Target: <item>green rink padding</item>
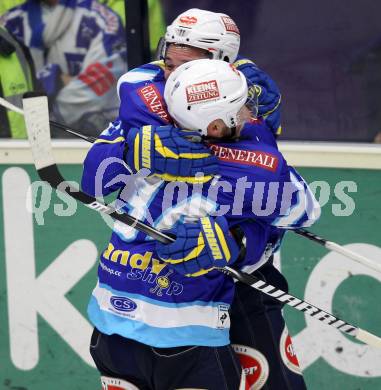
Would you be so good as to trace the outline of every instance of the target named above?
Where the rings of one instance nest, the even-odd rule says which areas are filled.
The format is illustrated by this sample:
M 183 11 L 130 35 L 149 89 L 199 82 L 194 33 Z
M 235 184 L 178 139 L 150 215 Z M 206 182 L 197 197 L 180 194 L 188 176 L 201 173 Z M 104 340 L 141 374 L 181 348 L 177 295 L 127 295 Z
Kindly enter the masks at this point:
M 0 165 L 0 202 L 1 206 L 0 247 L 0 389 L 48 390 L 93 390 L 101 387 L 97 371 L 83 359 L 89 343 L 88 335 L 83 329 L 91 329 L 86 314 L 87 301 L 96 281 L 96 255 L 105 248 L 111 231 L 100 215 L 80 204 L 76 205 L 46 186 L 39 186 L 33 197 L 40 212 L 35 215 L 27 211 L 26 204 L 25 182 L 36 183 L 38 177 L 32 165 Z M 316 305 L 332 303 L 332 314 L 381 336 L 381 284 L 379 279 L 358 268 L 356 272 L 351 273 L 352 263 L 341 263 L 339 258 L 322 247 L 291 232 L 286 235 L 281 251 L 281 267 L 289 283 L 291 293 Z M 329 168 L 299 168 L 299 172 L 309 181 L 326 181 L 331 189 L 327 204 L 323 207 L 321 220 L 309 230 L 329 240 L 358 249 L 364 255 L 380 256 L 374 260 L 381 261 L 381 217 L 379 212 L 381 197 L 381 172 L 376 170 L 337 169 Z M 309 389 L 375 389 L 381 389 L 381 351 L 366 349 L 358 342 L 349 337 L 338 338 L 328 330 L 311 331 L 303 314 L 286 307 L 285 314 L 290 333 L 295 337 L 295 347 L 299 348 L 299 360 L 307 363 L 304 374 Z M 334 216 L 333 210 L 344 207 L 342 192 L 334 192 L 335 185 L 343 181 L 356 183 L 357 192 L 343 191 L 354 200 L 354 212 L 348 216 Z M 60 169 L 67 180 L 80 181 L 81 165 L 60 165 Z M 341 282 L 329 293 L 329 286 L 341 278 Z M 19 350 L 20 345 L 30 346 L 24 352 Z M 17 336 L 11 345 L 11 333 Z M 71 314 L 69 318 L 63 317 L 66 312 Z M 38 328 L 33 327 L 34 317 Z M 18 268 L 13 264 L 25 264 Z M 64 287 L 72 285 L 66 292 Z M 317 264 L 324 264 L 321 270 Z M 42 299 L 37 303 L 34 297 Z M 43 291 L 38 290 L 39 282 Z

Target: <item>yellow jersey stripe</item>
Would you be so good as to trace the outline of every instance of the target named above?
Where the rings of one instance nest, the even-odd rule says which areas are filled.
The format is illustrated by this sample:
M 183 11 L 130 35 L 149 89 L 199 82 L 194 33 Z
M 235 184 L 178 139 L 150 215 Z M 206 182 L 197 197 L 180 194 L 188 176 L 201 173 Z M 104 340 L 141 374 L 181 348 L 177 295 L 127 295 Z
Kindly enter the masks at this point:
M 120 136 L 113 140 L 109 140 L 98 138 L 94 143 L 94 144 L 99 143 L 107 143 L 109 144 L 121 142 L 125 141 L 125 138 L 122 136 Z

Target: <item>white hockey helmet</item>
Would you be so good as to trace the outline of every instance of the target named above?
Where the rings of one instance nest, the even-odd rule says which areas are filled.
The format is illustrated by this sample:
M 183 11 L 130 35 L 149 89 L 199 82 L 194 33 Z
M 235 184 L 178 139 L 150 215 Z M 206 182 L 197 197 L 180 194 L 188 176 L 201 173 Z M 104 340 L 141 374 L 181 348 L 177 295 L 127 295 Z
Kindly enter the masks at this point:
M 208 51 L 212 55 L 212 59 L 219 59 L 233 63 L 238 54 L 240 43 L 240 35 L 238 27 L 235 23 L 228 15 L 194 8 L 186 11 L 178 16 L 167 28 L 165 36 L 165 48 L 171 43 L 186 45 L 200 48 Z
M 166 82 L 164 93 L 164 97 L 170 114 L 180 127 L 190 130 L 197 130 L 203 135 L 207 135 L 207 128 L 210 123 L 217 119 L 222 119 L 229 128 L 233 128 L 240 124 L 239 111 L 245 105 L 248 95 L 248 89 L 246 80 L 243 74 L 232 65 L 226 62 L 218 60 L 202 59 L 186 62 L 180 66 L 171 74 Z

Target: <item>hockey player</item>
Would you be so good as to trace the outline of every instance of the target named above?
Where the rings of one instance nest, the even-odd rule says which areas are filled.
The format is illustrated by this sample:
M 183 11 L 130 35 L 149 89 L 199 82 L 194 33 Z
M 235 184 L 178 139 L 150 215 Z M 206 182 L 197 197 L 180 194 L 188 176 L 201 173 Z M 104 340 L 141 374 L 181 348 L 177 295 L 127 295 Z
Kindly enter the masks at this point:
M 127 69 L 123 27 L 120 18 L 111 9 L 95 0 L 86 1 L 70 0 L 27 0 L 24 4 L 13 8 L 1 17 L 0 23 L 29 48 L 35 65 L 37 77 L 48 97 L 52 110 L 51 115 L 59 121 L 81 128 L 93 129 L 95 135 L 99 135 L 99 128 L 104 129 L 108 123 L 117 116 L 119 102 L 115 90 L 117 80 Z
M 118 91 L 121 101 L 119 122 L 115 126 L 127 129 L 132 126 L 141 126 L 145 123 L 156 125 L 172 123 L 162 96 L 165 80 L 173 70 L 184 62 L 199 58 L 211 57 L 224 59 L 231 62 L 238 56 L 239 40 L 239 33 L 233 21 L 227 15 L 192 9 L 178 16 L 171 26 L 167 28 L 166 43 L 162 52 L 164 63 L 160 62 L 148 64 L 127 73 L 118 81 Z M 241 351 L 240 356 L 253 381 L 265 381 L 270 388 L 286 388 L 303 389 L 305 385 L 296 364 L 297 360 L 294 354 L 289 362 L 285 357 L 291 354 L 285 353 L 286 341 L 288 349 L 292 349 L 279 304 L 262 296 L 255 291 L 237 282 L 236 302 L 232 308 L 233 325 L 231 331 L 231 338 L 236 345 L 236 350 Z M 274 135 L 280 130 L 279 116 L 280 95 L 275 83 L 249 60 L 242 59 L 234 64 L 242 71 L 259 94 L 258 118 L 266 121 L 267 126 L 260 131 L 258 137 L 272 145 L 276 145 Z M 171 149 L 178 151 L 176 159 L 171 159 L 168 153 L 165 158 L 153 148 L 151 163 L 151 170 L 167 180 L 175 180 L 188 175 L 196 164 L 178 158 L 180 148 L 190 148 L 190 144 L 181 146 L 172 142 Z M 284 277 L 269 263 L 261 268 L 259 276 L 287 290 L 287 284 Z M 172 128 L 166 134 L 160 133 L 164 140 L 178 140 L 179 134 Z M 258 364 L 254 371 L 253 367 L 247 367 L 247 363 L 254 361 Z M 198 166 L 200 170 L 205 168 L 206 160 Z M 215 168 L 214 163 L 209 166 L 209 174 Z M 250 267 L 247 271 L 254 271 L 256 267 Z M 262 372 L 261 376 L 257 377 L 257 372 Z M 152 137 L 157 135 L 154 130 Z
M 247 86 L 243 75 L 224 62 L 205 60 L 185 64 L 172 75 L 166 87 L 169 106 L 173 108 L 172 114 L 180 125 L 197 129 L 214 138 L 231 137 L 234 128 L 243 139 L 229 140 L 210 146 L 220 155 L 221 180 L 208 180 L 201 189 L 183 182 L 184 188 L 167 186 L 164 181 L 148 181 L 141 177 L 136 189 L 128 194 L 121 191 L 118 196 L 126 203 L 124 210 L 139 218 L 144 218 L 160 230 L 176 226 L 177 239 L 174 244 L 159 247 L 155 254 L 155 243 L 143 234 L 116 223 L 108 248 L 102 253 L 99 271 L 99 282 L 93 293 L 89 306 L 89 315 L 96 328 L 93 337 L 91 352 L 105 383 L 126 383 L 132 383 L 139 388 L 165 389 L 180 388 L 237 389 L 240 381 L 236 363 L 228 346 L 229 308 L 233 293 L 233 282 L 212 268 L 235 264 L 239 267 L 258 264 L 268 243 L 272 243 L 272 234 L 278 227 L 307 226 L 317 218 L 316 204 L 307 186 L 296 172 L 288 166 L 277 149 L 262 142 L 258 138 L 263 126 L 257 122 L 247 125 L 240 131 L 248 111 L 244 106 L 247 99 Z M 122 164 L 105 167 L 101 189 L 104 195 L 120 187 L 123 176 L 129 174 L 124 158 L 135 171 L 151 162 L 150 153 L 157 145 L 144 145 L 154 132 L 156 140 L 169 132 L 172 126 L 157 129 L 145 125 L 142 130 L 132 129 L 126 134 L 121 127 L 113 127 L 103 134 L 89 152 L 84 165 L 83 187 L 88 192 L 95 193 L 94 177 L 105 159 L 118 158 Z M 257 194 L 252 187 L 237 196 L 243 201 L 239 212 L 230 206 L 225 215 L 214 218 L 207 215 L 233 204 L 238 181 L 243 175 L 251 183 L 264 182 L 267 195 L 270 183 L 278 182 L 282 188 L 294 189 L 285 197 L 291 202 L 282 216 L 282 196 L 273 193 L 270 197 L 275 201 L 275 208 L 265 213 L 252 211 L 252 203 Z M 227 228 L 239 223 L 246 236 L 248 257 L 238 258 L 238 249 Z M 250 229 L 245 219 L 255 217 L 259 222 L 250 222 Z M 184 215 L 193 218 L 192 224 L 182 220 Z M 226 183 L 233 191 L 224 192 Z M 195 136 L 196 132 L 188 132 L 188 136 Z M 158 261 L 158 254 L 165 262 Z M 184 98 L 188 92 L 188 103 Z M 131 149 L 134 155 L 131 161 Z
M 145 123 L 156 125 L 172 123 L 162 96 L 165 80 L 176 67 L 187 61 L 200 58 L 218 58 L 233 62 L 247 77 L 249 85 L 259 93 L 258 119 L 264 121 L 267 126 L 262 128 L 257 135 L 262 141 L 276 147 L 276 136 L 280 130 L 280 94 L 275 84 L 269 76 L 255 66 L 251 61 L 238 57 L 239 39 L 238 28 L 228 15 L 195 9 L 191 9 L 178 16 L 168 28 L 165 37 L 165 44 L 161 51 L 164 63 L 158 62 L 145 65 L 127 73 L 118 81 L 118 92 L 121 100 L 120 113 L 118 126 L 128 129 L 132 126 L 141 126 Z M 232 308 L 231 340 L 239 354 L 243 365 L 251 372 L 250 378 L 254 381 L 264 382 L 271 388 L 284 388 L 303 389 L 305 386 L 282 315 L 279 303 L 260 294 L 241 283 L 237 283 L 235 298 Z M 258 276 L 277 286 L 288 289 L 286 280 L 272 265 L 271 261 L 256 271 Z M 180 174 L 180 164 L 176 164 L 177 160 L 173 160 L 170 169 L 175 175 Z M 174 175 L 165 174 L 160 170 L 160 177 L 170 180 Z M 257 365 L 254 371 L 252 366 L 246 365 L 254 360 Z M 255 271 L 256 266 L 245 269 L 249 272 Z

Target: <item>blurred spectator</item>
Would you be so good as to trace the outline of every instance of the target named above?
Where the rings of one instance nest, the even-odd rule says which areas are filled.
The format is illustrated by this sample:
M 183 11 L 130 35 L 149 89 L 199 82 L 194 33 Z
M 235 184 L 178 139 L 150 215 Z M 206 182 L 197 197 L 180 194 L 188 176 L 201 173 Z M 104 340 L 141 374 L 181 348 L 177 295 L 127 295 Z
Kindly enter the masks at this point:
M 18 39 L 29 47 L 36 68 L 38 80 L 49 98 L 52 118 L 77 128 L 92 131 L 95 136 L 107 126 L 108 122 L 117 116 L 119 103 L 115 89 L 116 81 L 127 70 L 126 61 L 125 36 L 121 20 L 112 10 L 95 0 L 27 0 L 24 4 L 13 8 L 0 18 L 0 22 Z M 59 132 L 57 136 L 62 137 L 65 133 Z
M 20 107 L 22 104 L 22 95 L 26 92 L 34 89 L 34 73 L 33 62 L 26 48 L 12 37 L 8 31 L 0 26 L 0 96 L 4 98 L 13 104 Z M 0 137 L 22 138 L 26 138 L 26 132 L 24 120 L 22 115 L 6 109 L 0 106 Z
M 160 0 L 148 0 L 149 20 L 149 28 L 150 48 L 152 53 L 154 53 L 156 49 L 158 41 L 165 33 L 166 24 L 164 20 L 163 12 Z M 125 0 L 101 0 L 99 1 L 108 6 L 114 10 L 121 18 L 125 27 Z

